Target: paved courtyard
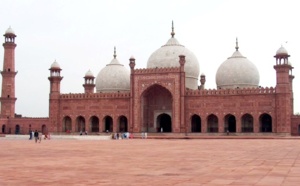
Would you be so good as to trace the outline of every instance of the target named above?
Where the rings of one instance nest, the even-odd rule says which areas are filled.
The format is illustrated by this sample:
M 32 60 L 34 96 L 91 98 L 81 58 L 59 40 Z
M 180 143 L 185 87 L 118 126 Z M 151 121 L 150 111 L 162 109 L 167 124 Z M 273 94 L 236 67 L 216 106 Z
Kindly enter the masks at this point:
M 257 185 L 274 186 L 278 185 L 287 186 L 300 186 L 300 139 L 228 139 L 164 140 L 143 139 L 117 140 L 72 140 L 60 139 L 44 140 L 38 145 L 31 140 L 8 140 L 0 137 L 0 186 L 13 185 L 118 185 L 167 185 L 184 186 L 204 185 L 208 186 L 233 185 Z

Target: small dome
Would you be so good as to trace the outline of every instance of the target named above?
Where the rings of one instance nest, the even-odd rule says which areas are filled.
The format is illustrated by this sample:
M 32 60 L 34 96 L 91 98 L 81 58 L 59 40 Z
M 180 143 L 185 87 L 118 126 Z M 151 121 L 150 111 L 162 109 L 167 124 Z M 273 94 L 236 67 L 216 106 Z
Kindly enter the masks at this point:
M 93 73 L 89 70 L 88 70 L 85 75 L 85 77 L 94 77 Z
M 260 78 L 258 70 L 254 64 L 241 54 L 238 50 L 238 46 L 236 46 L 236 50 L 231 57 L 230 57 L 225 61 L 221 64 L 217 71 L 216 76 L 216 80 L 217 88 L 225 89 L 232 88 L 247 88 L 258 87 Z
M 11 34 L 15 35 L 15 33 L 11 27 L 10 27 L 6 30 L 5 34 Z
M 276 55 L 280 54 L 283 55 L 281 54 L 288 55 L 288 53 L 286 49 L 282 46 L 277 50 Z
M 116 55 L 114 52 L 114 59 L 101 70 L 98 74 L 96 80 L 96 91 L 99 92 L 111 92 L 126 91 L 130 91 L 130 73 L 128 69 L 126 69 L 124 65 L 120 64 L 118 60 L 116 59 Z
M 175 36 L 173 25 L 172 26 L 172 31 L 171 36 L 172 36 L 165 45 L 155 51 L 149 58 L 147 64 L 147 68 L 154 68 L 158 67 L 159 68 L 178 67 L 180 66 L 179 61 L 179 55 L 185 55 L 185 58 L 186 62 L 184 66 L 184 69 L 186 77 L 186 87 L 192 89 L 197 89 L 198 87 L 198 78 L 200 73 L 199 64 L 199 63 L 196 57 L 193 53 L 178 42 L 176 38 L 174 38 L 174 34 Z
M 60 65 L 56 62 L 56 59 L 52 64 L 50 68 L 51 69 L 60 69 Z

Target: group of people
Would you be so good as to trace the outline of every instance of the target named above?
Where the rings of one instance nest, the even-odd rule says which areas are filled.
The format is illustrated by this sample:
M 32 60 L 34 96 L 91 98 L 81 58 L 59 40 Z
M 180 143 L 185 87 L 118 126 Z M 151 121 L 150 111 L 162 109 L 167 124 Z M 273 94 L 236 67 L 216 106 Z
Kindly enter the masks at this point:
M 34 138 L 36 144 L 38 141 L 40 144 L 43 137 L 43 133 L 42 132 L 38 132 L 36 129 L 33 133 L 33 131 L 29 131 L 30 138 L 28 139 L 31 140 Z M 49 134 L 45 134 L 44 137 L 44 139 L 50 139 L 50 135 Z
M 83 132 L 81 130 L 79 135 L 83 135 Z M 85 131 L 85 135 L 89 134 L 87 133 L 89 132 Z
M 142 132 L 141 135 L 142 140 L 143 139 L 147 139 L 147 132 Z
M 133 139 L 133 134 L 128 132 L 124 132 L 126 133 L 112 133 L 112 139 L 121 139 L 119 138 L 124 139 Z M 143 139 L 147 139 L 147 132 L 142 132 L 141 134 L 141 138 Z
M 132 134 L 128 132 L 123 132 L 125 133 L 113 133 L 112 135 L 112 139 L 121 139 L 119 138 L 123 139 L 126 139 L 133 138 Z

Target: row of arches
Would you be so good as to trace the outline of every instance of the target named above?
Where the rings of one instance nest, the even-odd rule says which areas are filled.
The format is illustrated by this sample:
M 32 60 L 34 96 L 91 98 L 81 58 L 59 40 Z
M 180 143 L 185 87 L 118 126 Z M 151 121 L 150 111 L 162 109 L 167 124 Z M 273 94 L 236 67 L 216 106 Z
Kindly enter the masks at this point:
M 273 129 L 272 122 L 272 117 L 268 114 L 264 114 L 260 115 L 259 120 L 259 132 L 272 132 L 272 127 Z M 254 119 L 252 115 L 250 114 L 245 114 L 240 118 L 241 120 L 241 132 L 254 132 Z M 224 117 L 224 131 L 227 132 L 237 132 L 237 123 L 236 125 L 237 120 L 235 116 L 231 114 L 229 114 Z M 219 132 L 219 119 L 216 115 L 212 114 L 207 117 L 207 132 Z M 191 132 L 202 132 L 201 129 L 201 118 L 200 116 L 195 114 L 191 118 Z
M 4 134 L 12 134 L 10 133 L 17 134 L 24 134 L 30 131 L 27 131 L 28 128 L 23 129 L 21 126 L 23 125 L 18 124 L 14 125 L 14 126 L 13 130 L 12 128 L 7 128 L 7 127 L 4 123 L 1 128 L 1 132 Z M 48 127 L 44 124 L 43 123 L 40 129 L 37 128 L 33 129 L 32 130 L 37 130 L 43 132 L 41 133 L 46 133 L 48 132 L 47 128 Z M 29 130 L 31 130 L 31 129 L 31 125 L 29 125 Z
M 115 131 L 122 132 L 128 132 L 128 121 L 127 117 L 123 116 L 118 117 L 117 121 L 116 130 L 114 130 L 113 119 L 111 116 L 105 116 L 102 120 L 102 125 L 100 125 L 100 119 L 96 116 L 94 116 L 90 117 L 89 121 L 87 123 L 83 116 L 79 116 L 75 119 L 75 123 L 73 126 L 73 122 L 71 118 L 72 117 L 66 116 L 64 117 L 62 123 L 62 132 L 68 132 L 72 131 L 77 132 L 85 131 L 94 132 L 111 132 Z
M 101 127 L 99 118 L 97 116 L 93 116 L 88 120 L 89 128 L 88 132 L 128 132 L 128 119 L 124 116 L 120 116 L 117 120 L 116 128 L 114 131 L 113 119 L 109 116 L 105 116 L 102 121 L 102 127 Z M 71 131 L 78 132 L 87 130 L 87 123 L 84 117 L 78 116 L 75 120 L 74 126 L 72 120 L 68 115 L 63 118 L 62 129 L 63 132 L 67 132 Z M 172 120 L 170 115 L 164 113 L 157 116 L 156 120 L 157 132 L 172 132 Z M 254 117 L 250 114 L 244 114 L 241 118 L 241 132 L 254 132 Z M 268 114 L 262 114 L 259 118 L 259 132 L 272 132 L 272 117 Z M 206 132 L 215 133 L 219 132 L 219 119 L 216 115 L 212 114 L 207 117 L 207 125 Z M 224 117 L 224 131 L 233 132 L 237 132 L 236 116 L 229 114 Z M 204 132 L 201 125 L 202 121 L 200 116 L 195 114 L 191 118 L 190 132 Z
M 207 117 L 206 120 L 207 124 L 206 131 L 201 131 L 203 130 L 201 117 L 198 115 L 194 114 L 191 118 L 190 128 L 189 132 L 206 132 L 213 133 L 222 132 L 220 131 L 219 130 L 219 119 L 216 115 L 212 114 Z M 172 132 L 172 124 L 171 117 L 167 114 L 164 113 L 157 116 L 156 121 L 158 132 Z M 241 120 L 241 127 L 240 132 L 254 132 L 254 119 L 252 115 L 250 114 L 245 114 L 240 118 Z M 268 114 L 262 114 L 259 118 L 259 132 L 272 132 L 272 117 Z M 237 120 L 235 116 L 231 114 L 229 114 L 224 117 L 224 132 L 237 132 Z

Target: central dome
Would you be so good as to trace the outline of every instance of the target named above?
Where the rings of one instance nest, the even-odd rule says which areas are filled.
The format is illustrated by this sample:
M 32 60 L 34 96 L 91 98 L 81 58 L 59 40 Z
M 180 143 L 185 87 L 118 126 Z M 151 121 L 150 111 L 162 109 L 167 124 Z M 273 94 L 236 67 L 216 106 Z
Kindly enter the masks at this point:
M 154 68 L 158 67 L 159 68 L 178 67 L 180 66 L 179 61 L 179 55 L 185 55 L 186 62 L 184 68 L 186 79 L 185 84 L 186 82 L 186 87 L 190 89 L 197 89 L 198 87 L 199 67 L 199 63 L 196 57 L 193 53 L 178 42 L 176 38 L 174 38 L 175 33 L 174 32 L 173 23 L 172 25 L 172 31 L 171 36 L 172 36 L 165 45 L 155 51 L 149 58 L 147 64 L 147 68 Z

